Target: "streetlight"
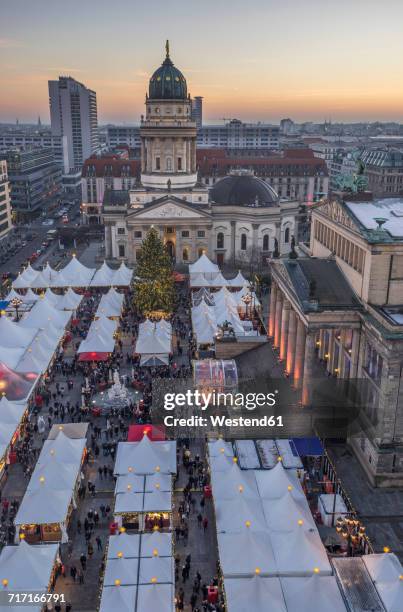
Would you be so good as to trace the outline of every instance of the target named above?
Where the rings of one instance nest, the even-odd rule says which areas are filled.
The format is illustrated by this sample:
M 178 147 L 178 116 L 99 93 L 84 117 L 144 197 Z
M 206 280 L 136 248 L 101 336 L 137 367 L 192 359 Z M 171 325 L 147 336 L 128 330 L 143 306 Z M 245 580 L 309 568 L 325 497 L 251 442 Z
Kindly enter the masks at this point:
M 19 319 L 19 309 L 23 302 L 20 298 L 19 298 L 16 297 L 11 300 L 11 304 L 14 309 L 15 309 L 16 313 L 16 320 L 18 323 Z
M 248 307 L 250 304 L 252 300 L 252 297 L 250 293 L 248 293 L 243 296 L 242 295 L 242 300 L 244 303 L 246 307 L 246 318 L 248 318 Z

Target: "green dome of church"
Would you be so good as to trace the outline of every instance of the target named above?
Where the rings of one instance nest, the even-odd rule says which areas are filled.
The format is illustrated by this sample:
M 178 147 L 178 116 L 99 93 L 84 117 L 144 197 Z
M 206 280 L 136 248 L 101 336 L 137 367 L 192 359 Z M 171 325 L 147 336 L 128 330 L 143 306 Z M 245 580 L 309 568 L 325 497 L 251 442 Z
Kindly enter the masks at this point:
M 162 65 L 155 71 L 150 79 L 149 86 L 149 99 L 163 99 L 182 100 L 187 98 L 187 86 L 186 81 L 183 75 L 174 65 L 169 55 L 169 44 L 167 40 L 166 47 L 166 57 Z

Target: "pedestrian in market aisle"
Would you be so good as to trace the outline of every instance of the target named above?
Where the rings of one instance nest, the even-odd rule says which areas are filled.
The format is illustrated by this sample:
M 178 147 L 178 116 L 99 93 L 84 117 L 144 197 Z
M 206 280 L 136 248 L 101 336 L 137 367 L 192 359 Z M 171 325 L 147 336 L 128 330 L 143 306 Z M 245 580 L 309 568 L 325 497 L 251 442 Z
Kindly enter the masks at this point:
M 82 569 L 83 570 L 87 569 L 86 568 L 87 558 L 85 554 L 83 552 L 80 557 L 80 561 Z
M 102 541 L 100 536 L 98 536 L 96 537 L 97 549 L 98 551 L 102 551 Z
M 204 517 L 203 522 L 203 526 L 204 532 L 205 532 L 208 526 L 208 521 L 207 517 Z
M 197 516 L 198 526 L 200 528 L 202 527 L 203 517 L 201 513 L 200 512 Z
M 77 569 L 73 564 L 70 569 L 70 574 L 73 579 L 74 583 L 76 581 Z
M 84 574 L 82 570 L 79 570 L 78 572 L 79 584 L 83 584 L 84 582 Z
M 68 602 L 67 601 L 65 609 L 66 611 L 67 612 L 71 612 L 72 608 L 72 605 Z
M 90 540 L 88 543 L 87 550 L 87 554 L 91 559 L 94 552 L 93 546 Z

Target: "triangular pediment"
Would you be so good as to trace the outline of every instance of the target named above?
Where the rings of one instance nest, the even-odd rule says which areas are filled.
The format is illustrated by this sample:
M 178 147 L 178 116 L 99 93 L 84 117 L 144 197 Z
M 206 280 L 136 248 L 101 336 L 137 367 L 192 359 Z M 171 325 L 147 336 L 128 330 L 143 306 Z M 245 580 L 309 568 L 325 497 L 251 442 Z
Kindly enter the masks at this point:
M 333 221 L 353 231 L 359 232 L 360 228 L 358 224 L 354 222 L 353 218 L 347 207 L 341 202 L 337 200 L 327 200 L 324 202 L 318 204 L 315 208 L 316 210 Z
M 198 219 L 210 217 L 210 213 L 202 209 L 198 210 L 198 205 L 189 204 L 175 197 L 164 197 L 158 201 L 148 205 L 143 208 L 136 210 L 129 214 L 130 217 L 138 219 Z

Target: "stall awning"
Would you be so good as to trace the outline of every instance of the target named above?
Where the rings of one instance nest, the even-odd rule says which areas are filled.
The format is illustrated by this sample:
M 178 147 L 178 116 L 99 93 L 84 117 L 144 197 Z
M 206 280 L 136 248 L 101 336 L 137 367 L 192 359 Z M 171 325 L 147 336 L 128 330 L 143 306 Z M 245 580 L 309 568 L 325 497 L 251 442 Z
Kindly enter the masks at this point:
M 325 453 L 321 441 L 316 437 L 310 437 L 308 438 L 292 438 L 293 442 L 300 457 L 313 456 L 321 456 Z
M 110 353 L 106 352 L 84 352 L 79 355 L 79 361 L 107 361 L 110 355 Z
M 165 430 L 164 426 L 159 426 L 149 424 L 145 425 L 130 425 L 128 431 L 127 442 L 134 442 L 141 441 L 145 434 L 152 441 L 162 441 L 166 439 Z

